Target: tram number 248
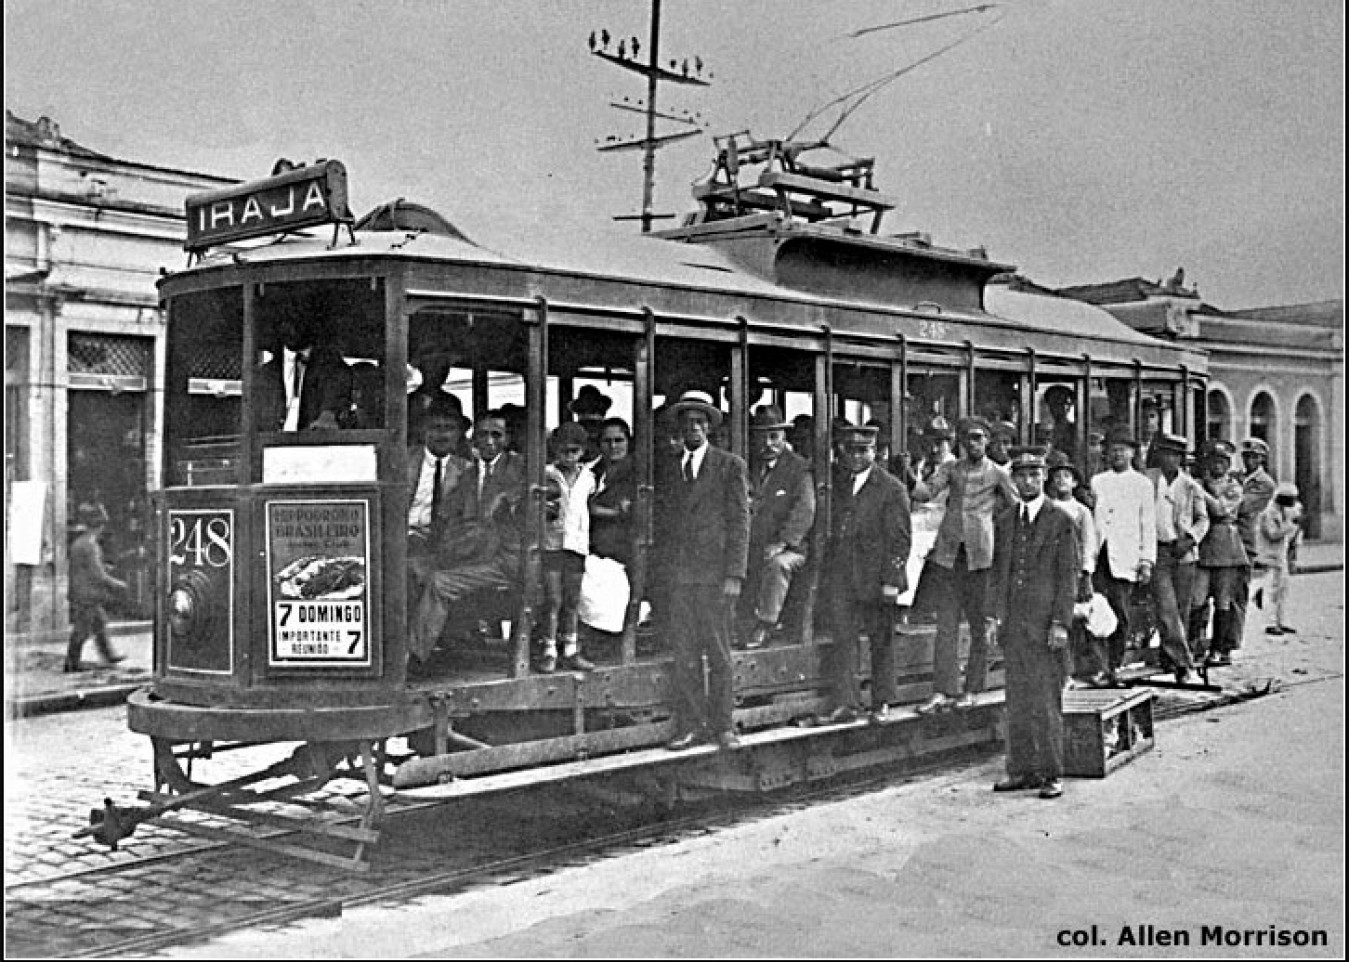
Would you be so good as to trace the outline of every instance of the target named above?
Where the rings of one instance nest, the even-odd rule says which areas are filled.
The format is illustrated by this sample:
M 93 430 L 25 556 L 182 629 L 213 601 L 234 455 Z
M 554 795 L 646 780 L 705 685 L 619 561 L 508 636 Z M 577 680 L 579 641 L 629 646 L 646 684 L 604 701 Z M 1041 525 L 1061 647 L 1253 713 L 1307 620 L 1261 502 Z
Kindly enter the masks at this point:
M 226 514 L 214 512 L 190 517 L 176 513 L 171 522 L 171 565 L 216 568 L 228 567 L 232 561 L 232 521 Z

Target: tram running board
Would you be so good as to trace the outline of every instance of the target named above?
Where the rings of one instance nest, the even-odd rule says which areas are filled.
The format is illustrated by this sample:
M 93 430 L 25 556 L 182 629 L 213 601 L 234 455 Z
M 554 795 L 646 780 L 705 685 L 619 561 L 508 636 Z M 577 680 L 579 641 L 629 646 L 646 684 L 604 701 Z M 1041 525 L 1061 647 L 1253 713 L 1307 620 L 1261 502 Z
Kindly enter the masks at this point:
M 495 793 L 536 785 L 647 769 L 716 767 L 736 764 L 740 757 L 799 743 L 804 747 L 841 736 L 852 736 L 872 730 L 886 741 L 891 728 L 895 744 L 842 753 L 832 752 L 832 761 L 817 756 L 807 763 L 810 781 L 849 771 L 998 740 L 1001 736 L 1002 691 L 980 694 L 977 706 L 968 713 L 926 718 L 910 708 L 894 710 L 887 718 L 879 722 L 864 718 L 839 724 L 820 724 L 808 727 L 783 727 L 741 735 L 741 749 L 728 752 L 714 745 L 700 745 L 677 753 L 659 746 L 569 761 L 527 769 L 455 778 L 447 783 L 398 788 L 397 797 L 418 800 L 448 800 Z M 759 791 L 773 787 L 771 777 Z M 668 725 L 639 727 L 670 729 Z

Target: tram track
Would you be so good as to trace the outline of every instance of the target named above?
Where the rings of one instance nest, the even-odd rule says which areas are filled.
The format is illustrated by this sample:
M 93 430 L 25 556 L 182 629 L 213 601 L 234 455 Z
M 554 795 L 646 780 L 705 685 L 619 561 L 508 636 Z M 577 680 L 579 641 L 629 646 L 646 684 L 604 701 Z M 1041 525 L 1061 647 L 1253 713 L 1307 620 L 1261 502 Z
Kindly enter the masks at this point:
M 987 751 L 967 750 L 943 757 L 753 797 L 727 796 L 694 805 L 690 813 L 671 818 L 652 802 L 610 814 L 620 825 L 610 831 L 587 824 L 572 838 L 569 811 L 594 807 L 596 794 L 563 784 L 485 800 L 416 803 L 391 812 L 379 855 L 369 873 L 358 876 L 223 844 L 213 844 L 7 887 L 7 926 L 11 941 L 25 957 L 105 958 L 134 957 L 251 928 L 281 925 L 306 918 L 333 917 L 358 906 L 466 890 L 485 884 L 502 884 L 735 824 L 933 776 L 957 777 L 953 762 L 961 769 L 990 755 Z M 457 852 L 453 839 L 427 840 L 421 816 L 451 822 L 439 808 L 459 805 L 457 824 L 463 834 L 482 824 L 513 825 L 515 831 L 495 835 L 486 851 L 479 840 Z M 160 891 L 175 895 L 172 913 L 148 908 Z M 255 898 L 234 898 L 253 878 L 268 880 Z M 538 825 L 541 808 L 558 813 L 549 825 Z M 267 898 L 267 891 L 292 891 L 290 898 Z M 80 902 L 78 911 L 70 912 L 70 895 Z

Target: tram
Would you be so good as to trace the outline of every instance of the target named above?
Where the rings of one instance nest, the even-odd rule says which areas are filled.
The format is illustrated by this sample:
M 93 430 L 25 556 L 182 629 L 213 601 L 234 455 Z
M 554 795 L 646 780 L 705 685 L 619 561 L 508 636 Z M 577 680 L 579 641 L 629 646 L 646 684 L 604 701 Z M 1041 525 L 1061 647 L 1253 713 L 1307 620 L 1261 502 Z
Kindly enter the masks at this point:
M 699 208 L 679 226 L 639 238 L 521 236 L 505 251 L 478 244 L 433 210 L 399 200 L 356 220 L 348 210 L 345 168 L 333 160 L 279 170 L 271 177 L 187 200 L 189 265 L 158 283 L 168 322 L 161 487 L 155 500 L 158 553 L 153 682 L 129 699 L 129 727 L 152 739 L 156 783 L 149 810 L 106 809 L 97 835 L 114 842 L 140 819 L 194 806 L 226 815 L 253 801 L 292 797 L 347 771 L 369 783 L 369 812 L 346 836 L 360 848 L 377 839 L 382 787 L 449 795 L 556 779 L 579 765 L 722 765 L 722 778 L 766 786 L 839 770 L 839 749 L 756 769 L 716 751 L 670 754 L 669 665 L 659 626 L 643 619 L 657 592 L 659 462 L 667 450 L 661 407 L 690 388 L 708 392 L 726 412 L 724 445 L 744 456 L 751 407 L 772 402 L 802 425 L 792 442 L 812 459 L 819 504 L 808 564 L 793 590 L 790 626 L 765 649 L 736 652 L 736 725 L 742 732 L 821 740 L 838 726 L 798 727 L 826 714 L 830 641 L 818 570 L 830 507 L 832 431 L 839 420 L 882 424 L 881 450 L 891 458 L 917 449 L 925 423 L 976 413 L 1012 422 L 1027 444 L 1051 418 L 1046 393 L 1067 391 L 1072 403 L 1057 436 L 1070 436 L 1086 469 L 1092 432 L 1111 422 L 1139 426 L 1145 405 L 1160 411 L 1166 430 L 1202 432 L 1206 356 L 1135 332 L 1098 309 L 1035 290 L 981 250 L 942 248 L 920 233 L 884 234 L 883 219 L 899 202 L 873 187 L 871 160 L 808 167 L 789 143 L 720 139 L 713 173 L 694 189 Z M 467 417 L 504 407 L 516 412 L 511 435 L 528 469 L 517 586 L 470 597 L 451 618 L 429 670 L 409 672 L 409 455 L 418 427 L 413 398 L 425 387 L 455 393 Z M 602 392 L 631 427 L 635 493 L 631 516 L 630 596 L 621 630 L 587 638 L 595 671 L 543 674 L 531 665 L 546 506 L 545 438 L 585 388 Z M 275 414 L 273 368 L 300 326 L 345 385 L 335 403 L 290 425 Z M 196 777 L 226 747 L 295 742 L 287 762 L 213 786 Z M 930 693 L 931 630 L 899 620 L 901 693 L 916 702 Z M 996 738 L 999 699 L 989 696 L 985 715 L 951 737 Z M 259 788 L 281 774 L 293 781 L 281 789 Z

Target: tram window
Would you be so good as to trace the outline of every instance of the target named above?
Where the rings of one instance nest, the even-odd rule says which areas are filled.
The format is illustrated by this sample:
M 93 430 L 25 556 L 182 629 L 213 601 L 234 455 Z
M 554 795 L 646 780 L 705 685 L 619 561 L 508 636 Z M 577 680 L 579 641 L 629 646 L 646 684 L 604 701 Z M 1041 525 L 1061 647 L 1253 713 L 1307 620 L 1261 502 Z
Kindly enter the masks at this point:
M 1023 375 L 1016 371 L 978 371 L 974 379 L 974 412 L 991 423 L 1006 422 L 1019 426 L 1022 420 L 1021 383 Z
M 812 463 L 814 458 L 815 398 L 815 355 L 776 348 L 754 347 L 748 351 L 749 382 L 748 404 L 751 410 L 764 405 L 775 405 L 791 425 L 787 439 L 793 450 Z
M 236 484 L 242 412 L 241 379 L 243 360 L 243 299 L 240 287 L 182 295 L 169 305 L 169 332 L 166 364 L 165 449 L 169 461 L 166 479 L 172 485 Z
M 263 432 L 376 427 L 383 425 L 384 389 L 384 284 L 363 278 L 258 285 L 255 303 L 256 325 L 255 340 L 259 353 L 253 375 L 253 407 L 255 428 Z
M 854 425 L 871 425 L 879 428 L 877 443 L 877 462 L 883 465 L 890 463 L 890 426 L 891 416 L 890 393 L 890 366 L 865 365 L 846 361 L 834 364 L 833 377 L 834 398 L 833 417 Z
M 906 449 L 913 463 L 917 463 L 924 450 L 923 431 L 937 416 L 947 421 L 952 431 L 959 416 L 959 400 L 960 376 L 956 371 L 912 371 L 908 375 L 905 400 L 906 412 Z
M 1067 456 L 1076 464 L 1081 461 L 1081 448 L 1076 383 L 1069 381 L 1046 381 L 1040 382 L 1034 433 L 1034 443 L 1048 447 Z
M 409 440 L 416 442 L 421 434 L 421 412 L 438 393 L 448 393 L 457 398 L 466 417 L 471 420 L 484 411 L 503 407 L 508 415 L 508 428 L 514 427 L 512 446 L 524 451 L 523 416 L 527 399 L 524 374 L 527 361 L 526 331 L 518 316 L 506 313 L 437 309 L 420 310 L 409 319 L 407 388 Z

